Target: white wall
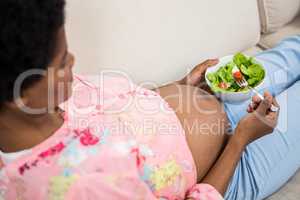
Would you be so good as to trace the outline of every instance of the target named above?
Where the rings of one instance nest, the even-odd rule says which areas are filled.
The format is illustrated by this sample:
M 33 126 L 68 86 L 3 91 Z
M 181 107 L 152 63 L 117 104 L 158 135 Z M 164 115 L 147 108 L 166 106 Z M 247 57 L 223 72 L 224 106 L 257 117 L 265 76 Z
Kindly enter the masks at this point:
M 70 49 L 74 52 L 77 58 L 76 72 L 83 73 L 96 73 L 103 69 L 120 69 L 130 74 L 135 81 L 139 82 L 147 80 L 164 83 L 178 78 L 186 72 L 187 68 L 191 67 L 206 58 L 211 58 L 221 56 L 245 49 L 254 45 L 258 42 L 260 33 L 259 22 L 256 0 L 139 0 L 69 0 L 67 13 L 68 17 L 67 28 Z

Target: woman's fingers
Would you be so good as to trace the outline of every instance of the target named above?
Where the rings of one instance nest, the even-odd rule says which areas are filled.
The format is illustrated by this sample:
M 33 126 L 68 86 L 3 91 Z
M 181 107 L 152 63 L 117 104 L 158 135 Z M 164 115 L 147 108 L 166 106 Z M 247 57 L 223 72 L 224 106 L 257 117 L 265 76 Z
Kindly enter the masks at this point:
M 218 59 L 209 59 L 207 60 L 202 63 L 197 65 L 192 71 L 192 76 L 193 74 L 202 75 L 207 69 L 207 68 L 217 65 L 219 61 Z
M 213 66 L 217 65 L 219 63 L 219 59 L 211 59 L 207 60 L 203 63 L 199 65 L 202 65 L 204 70 L 205 69 L 206 69 Z
M 278 121 L 279 111 L 277 112 L 271 112 L 270 109 L 272 105 L 278 107 L 276 108 L 280 108 L 279 104 L 278 103 L 274 97 L 269 92 L 265 92 L 264 95 L 264 100 L 263 100 L 258 96 L 254 96 L 251 103 L 248 107 L 247 111 L 250 113 L 251 113 L 255 111 L 261 118 L 260 119 L 265 122 L 267 126 L 270 127 L 270 131 L 274 129 L 276 126 Z
M 266 117 L 268 125 L 272 128 L 274 129 L 276 126 L 278 122 L 279 112 L 279 111 L 277 112 L 269 112 Z
M 255 111 L 261 102 L 263 100 L 258 96 L 256 95 L 252 97 L 252 101 L 249 105 L 247 109 L 247 112 L 251 113 Z
M 272 96 L 269 92 L 265 92 L 264 95 L 264 101 L 263 99 L 257 108 L 257 110 L 255 110 L 259 113 L 258 114 L 265 116 L 271 107 L 273 101 L 273 97 Z
M 220 61 L 217 59 L 209 59 L 203 62 L 204 63 L 199 64 L 196 66 L 194 68 L 185 78 L 180 81 L 182 83 L 189 85 L 196 86 L 204 80 L 204 74 L 207 69 L 208 68 L 216 65 Z
M 273 98 L 273 100 L 272 104 L 277 107 L 280 108 L 280 106 L 276 99 L 277 98 Z
M 263 100 L 257 95 L 253 96 L 252 99 L 253 103 L 258 104 L 256 105 L 261 104 L 259 103 Z
M 251 105 L 252 104 L 250 104 L 247 109 L 248 114 L 249 113 L 252 113 L 254 111 Z
M 263 102 L 263 100 L 257 95 L 256 95 L 252 97 L 252 101 L 249 105 L 247 109 L 248 113 L 249 111 L 250 113 L 255 111 L 259 107 L 261 103 L 268 103 L 264 106 L 270 105 L 270 108 L 271 107 L 270 103 L 279 108 L 279 106 L 276 100 L 271 94 L 272 93 L 266 92 L 264 94 L 264 98 L 268 101 Z

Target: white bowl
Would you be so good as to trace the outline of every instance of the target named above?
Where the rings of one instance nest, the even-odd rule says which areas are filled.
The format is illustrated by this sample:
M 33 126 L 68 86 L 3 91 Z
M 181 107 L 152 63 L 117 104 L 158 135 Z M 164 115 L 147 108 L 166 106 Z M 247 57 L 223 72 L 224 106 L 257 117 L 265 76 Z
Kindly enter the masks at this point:
M 234 92 L 228 92 L 224 93 L 218 92 L 214 92 L 216 96 L 222 100 L 223 102 L 236 103 L 245 101 L 251 98 L 253 94 L 253 92 L 249 90 L 250 91 Z M 234 55 L 229 55 L 219 59 L 219 63 L 215 66 L 208 68 L 206 72 L 205 77 L 207 83 L 211 88 L 212 83 L 208 80 L 207 76 L 209 73 L 216 72 L 219 68 L 224 66 L 233 60 Z M 266 74 L 267 72 L 264 67 L 263 67 L 265 71 L 265 77 L 261 82 L 260 84 L 255 87 L 258 91 L 259 90 L 261 89 L 266 77 Z M 258 64 L 260 62 L 256 60 L 255 60 Z

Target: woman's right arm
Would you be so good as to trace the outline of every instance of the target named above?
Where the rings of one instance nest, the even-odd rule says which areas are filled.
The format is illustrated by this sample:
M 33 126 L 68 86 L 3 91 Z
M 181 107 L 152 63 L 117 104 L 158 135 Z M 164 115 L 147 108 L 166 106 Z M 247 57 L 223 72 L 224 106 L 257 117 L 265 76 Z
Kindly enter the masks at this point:
M 241 120 L 234 134 L 230 139 L 228 143 L 223 152 L 215 164 L 203 180 L 203 182 L 212 186 L 221 194 L 224 195 L 230 182 L 235 170 L 238 163 L 246 146 L 252 142 L 268 134 L 272 133 L 274 128 L 277 124 L 277 121 L 279 112 L 271 112 L 270 109 L 272 103 L 279 107 L 277 103 L 269 93 L 265 93 L 265 100 L 261 101 L 258 97 L 253 97 L 253 104 L 248 108 L 249 114 L 245 118 Z
M 241 134 L 236 132 L 234 136 L 231 137 L 223 152 L 215 164 L 203 180 L 202 183 L 206 183 L 212 186 L 222 195 L 224 195 L 236 168 L 237 165 L 247 144 L 247 142 L 245 142 L 239 138 L 237 136 Z

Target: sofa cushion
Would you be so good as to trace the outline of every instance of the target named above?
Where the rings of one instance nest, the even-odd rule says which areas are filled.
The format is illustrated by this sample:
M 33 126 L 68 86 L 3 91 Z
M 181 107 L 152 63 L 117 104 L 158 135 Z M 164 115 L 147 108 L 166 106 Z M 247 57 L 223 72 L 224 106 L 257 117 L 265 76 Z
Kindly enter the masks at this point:
M 298 174 L 291 179 L 282 189 L 267 199 L 268 200 L 299 200 L 300 198 L 300 172 L 299 170 Z
M 261 21 L 262 31 L 264 33 L 268 33 L 277 31 L 280 28 L 294 19 L 297 15 L 300 9 L 300 0 L 258 0 Z
M 299 16 L 295 19 L 289 24 L 282 28 L 278 31 L 274 33 L 263 35 L 260 42 L 259 43 L 260 46 L 266 49 L 274 47 L 275 45 L 283 39 L 287 37 L 295 35 L 300 34 L 300 16 Z

